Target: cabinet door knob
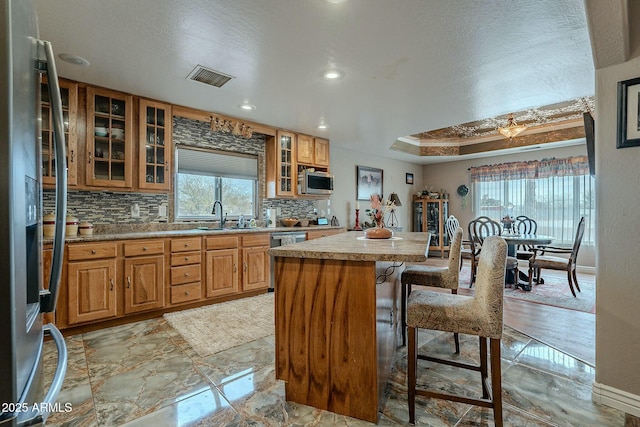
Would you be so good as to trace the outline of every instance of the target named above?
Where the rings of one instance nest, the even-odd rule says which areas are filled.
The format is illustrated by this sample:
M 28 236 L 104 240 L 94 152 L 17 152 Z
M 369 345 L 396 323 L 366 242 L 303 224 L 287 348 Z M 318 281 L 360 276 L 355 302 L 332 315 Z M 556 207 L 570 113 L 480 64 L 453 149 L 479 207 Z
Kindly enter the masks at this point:
M 233 272 L 236 273 L 237 271 L 237 266 L 238 265 L 234 264 Z
M 91 164 L 92 162 L 92 157 L 94 156 L 90 153 L 88 157 L 88 164 Z
M 185 291 L 185 295 L 188 296 L 189 295 L 189 291 Z
M 130 288 L 131 286 L 131 278 L 129 275 L 127 278 L 127 288 Z
M 113 291 L 114 289 L 114 283 L 113 278 L 110 278 L 110 291 Z
M 143 251 L 147 251 L 147 247 L 143 247 Z
M 189 257 L 185 257 L 185 261 L 188 261 L 189 259 Z
M 95 255 L 96 254 L 96 250 L 94 248 L 92 251 L 91 249 L 91 254 Z
M 190 244 L 186 243 L 185 242 L 184 247 L 189 247 L 189 245 Z
M 246 273 L 247 269 L 247 265 L 246 262 L 244 263 L 243 264 L 243 269 Z
M 72 163 L 74 162 L 74 156 L 75 154 L 73 149 L 72 151 L 71 149 L 70 154 L 69 162 Z
M 189 276 L 189 273 L 185 273 L 184 276 L 187 277 Z

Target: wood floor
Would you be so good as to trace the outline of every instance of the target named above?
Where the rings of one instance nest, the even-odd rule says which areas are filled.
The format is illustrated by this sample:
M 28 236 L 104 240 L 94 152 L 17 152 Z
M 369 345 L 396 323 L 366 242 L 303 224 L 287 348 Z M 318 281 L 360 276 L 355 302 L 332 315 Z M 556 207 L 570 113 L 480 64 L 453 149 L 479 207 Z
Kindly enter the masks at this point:
M 505 298 L 504 305 L 504 323 L 509 326 L 549 346 L 578 359 L 591 366 L 595 367 L 595 314 L 561 308 Z

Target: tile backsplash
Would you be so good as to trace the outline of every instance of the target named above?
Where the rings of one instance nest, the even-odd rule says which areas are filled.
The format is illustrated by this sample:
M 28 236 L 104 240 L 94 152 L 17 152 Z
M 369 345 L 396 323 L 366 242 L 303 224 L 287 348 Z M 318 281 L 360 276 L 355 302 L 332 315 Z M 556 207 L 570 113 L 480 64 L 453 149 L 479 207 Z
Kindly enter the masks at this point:
M 86 221 L 96 224 L 135 224 L 167 221 L 166 217 L 159 216 L 159 206 L 168 204 L 168 194 L 134 193 L 120 193 L 108 191 L 69 191 L 67 199 L 68 210 L 78 217 L 79 221 Z M 43 193 L 43 208 L 45 214 L 54 211 L 55 205 L 55 191 L 46 189 Z M 138 204 L 139 217 L 132 217 L 132 206 Z
M 82 221 L 87 221 L 96 224 L 139 224 L 171 221 L 173 194 L 116 192 L 112 191 L 81 191 L 69 190 L 68 195 L 68 210 L 72 212 Z M 212 131 L 209 123 L 180 117 L 173 117 L 173 143 L 178 144 L 258 155 L 260 190 L 261 194 L 265 194 L 265 135 L 256 133 L 249 139 Z M 315 219 L 319 202 L 312 200 L 261 199 L 259 207 L 260 215 L 259 221 L 266 217 L 266 209 L 279 208 L 281 213 L 278 218 L 293 217 Z M 55 206 L 55 190 L 43 190 L 43 206 L 45 214 L 53 211 Z M 162 204 L 167 207 L 168 216 L 159 216 L 159 208 Z M 132 216 L 132 208 L 137 205 L 139 217 Z

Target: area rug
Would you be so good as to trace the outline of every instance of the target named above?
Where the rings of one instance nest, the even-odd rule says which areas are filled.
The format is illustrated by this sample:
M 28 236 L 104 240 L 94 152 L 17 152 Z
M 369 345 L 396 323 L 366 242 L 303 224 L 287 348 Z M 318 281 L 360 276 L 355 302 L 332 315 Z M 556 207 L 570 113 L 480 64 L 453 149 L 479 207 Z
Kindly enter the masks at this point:
M 524 291 L 519 288 L 515 289 L 510 287 L 505 288 L 504 295 L 507 298 L 516 299 L 528 302 L 558 307 L 590 313 L 595 313 L 595 276 L 587 274 L 579 274 L 578 277 L 581 293 L 576 291 L 577 297 L 572 296 L 567 280 L 566 273 L 553 271 L 543 270 L 542 275 L 544 279 L 544 284 L 534 285 L 531 291 Z M 475 286 L 471 288 L 471 292 L 468 292 L 469 288 L 470 268 L 466 262 L 459 274 L 459 294 L 472 293 Z M 429 259 L 429 264 L 446 266 L 446 260 L 434 259 Z
M 266 294 L 187 310 L 163 314 L 163 316 L 172 327 L 177 330 L 180 334 L 200 356 L 204 357 L 274 334 L 274 300 L 273 293 Z

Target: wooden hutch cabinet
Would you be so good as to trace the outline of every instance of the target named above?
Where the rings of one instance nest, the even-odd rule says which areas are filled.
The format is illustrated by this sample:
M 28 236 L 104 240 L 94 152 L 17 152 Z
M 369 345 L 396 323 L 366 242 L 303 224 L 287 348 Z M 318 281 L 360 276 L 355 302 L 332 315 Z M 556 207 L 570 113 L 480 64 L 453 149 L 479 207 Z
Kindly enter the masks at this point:
M 431 232 L 430 250 L 437 251 L 438 249 L 444 258 L 444 252 L 449 249 L 449 241 L 444 227 L 444 223 L 448 217 L 449 206 L 448 205 L 448 199 L 435 199 L 418 197 L 414 196 L 413 205 L 413 231 L 418 232 Z

